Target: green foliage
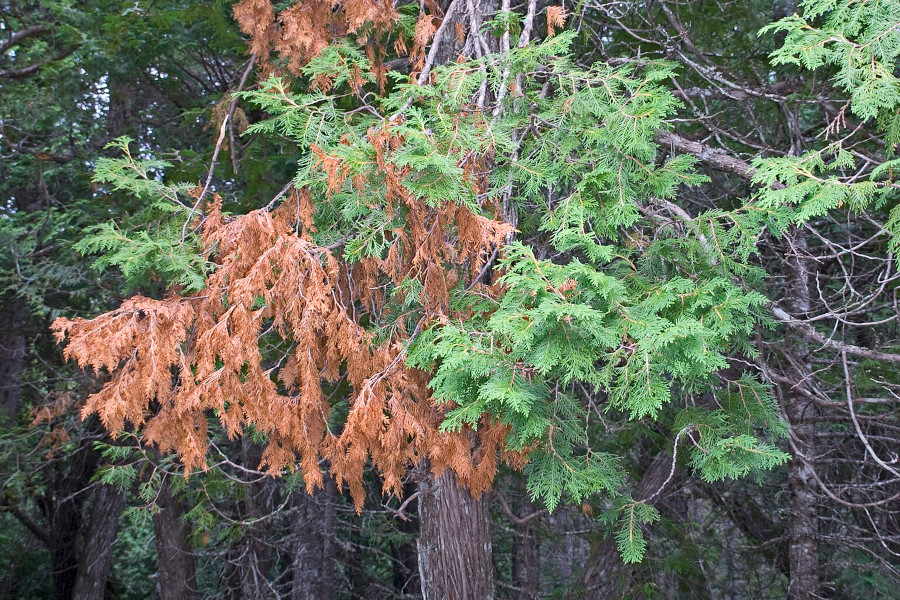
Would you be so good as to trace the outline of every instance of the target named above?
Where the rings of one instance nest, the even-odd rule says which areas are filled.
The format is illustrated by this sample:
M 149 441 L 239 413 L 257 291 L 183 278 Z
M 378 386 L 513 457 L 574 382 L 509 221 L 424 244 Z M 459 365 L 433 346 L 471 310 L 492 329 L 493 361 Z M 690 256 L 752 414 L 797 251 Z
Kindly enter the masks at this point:
M 340 45 L 305 67 L 308 78 L 328 76 L 336 85 L 328 92 L 293 93 L 283 79 L 271 78 L 261 90 L 243 94 L 273 116 L 253 126 L 255 131 L 286 136 L 306 150 L 294 183 L 309 188 L 316 199 L 316 240 L 324 246 L 346 239 L 344 258 L 385 257 L 391 232 L 402 226 L 402 212 L 387 211 L 387 186 L 368 136 L 387 121 L 401 143 L 389 156 L 394 165 L 410 168 L 401 185 L 432 207 L 450 201 L 482 211 L 462 167 L 470 155 L 492 156 L 488 177 L 492 195 L 507 195 L 519 212 L 537 215 L 535 235 L 544 236 L 557 254 L 552 260 L 537 257 L 532 246 L 518 241 L 505 247 L 499 266 L 504 294 L 496 301 L 460 286 L 454 293 L 451 313 L 465 316 L 425 330 L 411 346 L 406 363 L 434 372 L 431 385 L 436 400 L 449 405 L 443 429 L 477 428 L 484 415 L 510 426 L 507 447 L 529 451 L 528 492 L 552 510 L 566 497 L 577 502 L 596 492 L 616 498 L 626 477 L 614 454 L 597 451 L 584 426 L 587 413 L 573 390 L 586 384 L 606 399 L 606 412 L 623 412 L 632 420 L 659 419 L 673 398 L 712 391 L 721 385 L 716 376 L 733 352 L 754 353 L 747 340 L 760 320 L 765 297 L 746 286 L 761 274 L 747 263 L 765 226 L 779 233 L 785 226 L 784 211 L 749 207 L 701 215 L 684 231 L 660 228 L 640 213 L 643 202 L 676 197 L 680 186 L 701 183 L 690 158 L 680 156 L 656 165 L 655 133 L 675 111 L 678 103 L 660 84 L 673 73 L 667 63 L 576 69 L 566 57 L 572 34 L 563 34 L 508 54 L 435 69 L 433 85 L 416 86 L 398 79 L 389 96 L 370 99 L 364 110 L 343 110 L 342 101 L 358 84 L 351 75 L 369 67 L 359 53 Z M 719 412 L 730 427 L 707 428 L 705 441 L 719 450 L 714 461 L 697 458 L 694 466 L 704 475 L 720 468 L 734 475 L 779 464 L 784 456 L 753 436 L 755 426 L 780 431 L 784 428 L 770 402 L 746 419 L 743 410 L 727 402 Z M 522 85 L 488 121 L 468 107 L 482 85 L 502 86 L 503 70 L 492 68 L 500 61 Z M 404 312 L 414 307 L 422 290 L 411 283 L 399 287 Z M 625 549 L 635 561 L 644 550 L 634 527 Z M 331 178 L 319 160 L 323 154 L 340 165 L 341 178 Z M 635 509 L 632 523 L 651 522 L 652 513 Z
M 120 520 L 116 538 L 111 569 L 112 575 L 112 584 L 121 598 L 145 598 L 152 597 L 154 593 L 154 579 L 156 575 L 156 548 L 153 524 L 149 519 L 135 524 L 126 514 Z
M 106 146 L 121 152 L 124 156 L 120 159 L 98 158 L 94 178 L 95 183 L 109 185 L 111 193 L 120 192 L 132 194 L 142 207 L 131 218 L 136 225 L 124 230 L 115 222 L 101 224 L 85 231 L 86 236 L 73 247 L 84 254 L 99 254 L 92 266 L 102 271 L 112 266 L 120 268 L 127 290 L 147 285 L 155 278 L 180 285 L 187 291 L 197 291 L 203 287 L 208 266 L 200 251 L 195 221 L 200 221 L 200 206 L 188 193 L 194 186 L 190 184 L 166 184 L 163 179 L 165 170 L 171 164 L 157 160 L 137 160 L 132 155 L 128 145 L 134 140 L 123 136 Z
M 643 533 L 642 526 L 654 523 L 659 520 L 659 512 L 653 506 L 643 502 L 635 502 L 624 503 L 617 511 L 619 527 L 614 534 L 619 551 L 625 563 L 633 563 L 641 561 L 646 550 L 646 540 Z
M 711 212 L 691 222 L 689 234 L 656 228 L 639 214 L 645 199 L 674 197 L 680 185 L 700 183 L 689 158 L 677 157 L 656 166 L 653 136 L 676 105 L 672 97 L 655 83 L 669 74 L 668 65 L 651 64 L 645 71 L 597 65 L 588 71 L 576 71 L 562 59 L 553 62 L 553 74 L 561 84 L 557 92 L 543 97 L 526 89 L 520 106 L 530 106 L 533 134 L 518 139 L 519 158 L 498 162 L 490 174 L 498 189 L 510 189 L 521 209 L 541 215 L 538 231 L 547 235 L 557 254 L 553 260 L 539 259 L 531 247 L 518 241 L 506 247 L 500 266 L 504 293 L 496 303 L 459 291 L 454 311 L 475 316 L 435 327 L 417 340 L 407 362 L 436 370 L 431 383 L 436 400 L 453 404 L 443 427 L 456 430 L 463 422 L 476 427 L 483 413 L 510 426 L 509 447 L 529 449 L 528 488 L 534 498 L 541 497 L 552 511 L 564 494 L 577 503 L 594 491 L 616 497 L 625 477 L 614 456 L 593 451 L 594 441 L 584 435 L 584 408 L 567 390 L 586 384 L 606 398 L 606 412 L 623 411 L 633 420 L 662 418 L 662 410 L 676 396 L 719 389 L 716 373 L 728 366 L 726 357 L 737 351 L 754 354 L 747 340 L 760 320 L 765 297 L 745 287 L 737 277 L 759 278 L 760 273 L 747 264 L 760 231 L 767 226 L 778 232 L 784 227 L 783 211 L 754 208 Z M 694 458 L 693 466 L 705 476 L 716 467 L 735 474 L 778 465 L 785 456 L 750 435 L 755 424 L 780 433 L 784 428 L 764 386 L 746 376 L 734 385 L 765 398 L 752 414 L 728 401 L 716 413 L 727 426 L 707 427 L 704 433 L 718 452 L 715 460 Z M 645 548 L 638 524 L 653 521 L 651 509 L 630 508 L 628 534 L 619 533 L 620 549 L 628 561 L 639 560 Z M 755 445 L 742 453 L 732 449 L 732 429 L 748 432 Z M 692 456 L 706 456 L 706 448 L 693 447 Z M 548 205 L 546 198 L 551 188 L 559 199 Z M 508 131 L 527 126 L 513 122 Z
M 850 94 L 851 111 L 863 120 L 873 118 L 890 111 L 900 103 L 900 80 L 895 74 L 895 63 L 900 53 L 900 33 L 896 26 L 900 18 L 900 5 L 892 0 L 873 0 L 866 2 L 851 0 L 805 0 L 801 5 L 804 13 L 803 17 L 795 15 L 764 27 L 759 33 L 787 32 L 783 46 L 772 54 L 772 61 L 775 65 L 788 63 L 814 70 L 825 65 L 837 67 L 833 82 Z
M 756 438 L 750 435 L 742 435 L 732 438 L 719 439 L 710 448 L 697 448 L 701 451 L 692 453 L 692 466 L 700 472 L 705 481 L 712 482 L 727 478 L 735 479 L 747 475 L 756 469 L 768 469 L 786 462 L 791 456 L 770 445 L 762 443 Z
M 0 514 L 0 563 L 8 567 L 2 581 L 8 588 L 16 590 L 16 597 L 25 600 L 35 600 L 52 596 L 53 591 L 51 579 L 47 570 L 42 567 L 50 561 L 50 550 L 33 538 L 22 523 L 9 512 L 4 510 Z
M 861 2 L 850 0 L 808 0 L 800 5 L 805 9 L 802 17 L 795 15 L 764 27 L 759 33 L 787 32 L 784 44 L 771 55 L 773 65 L 794 64 L 810 70 L 830 69 L 833 83 L 849 95 L 849 99 L 826 129 L 825 138 L 838 138 L 802 155 L 771 158 L 758 158 L 754 161 L 755 181 L 763 185 L 760 204 L 767 207 L 796 206 L 795 221 L 804 222 L 833 210 L 846 207 L 856 212 L 871 208 L 890 210 L 886 226 L 893 235 L 890 249 L 897 250 L 900 215 L 896 205 L 898 196 L 894 173 L 899 162 L 892 158 L 900 136 L 900 82 L 896 74 L 900 49 L 900 31 L 896 26 L 900 18 L 900 5 L 892 0 Z M 873 122 L 884 143 L 884 150 L 874 150 L 873 155 L 883 154 L 879 163 L 868 157 L 863 165 L 858 164 L 859 153 L 853 147 L 860 142 L 855 136 L 867 120 Z M 842 129 L 848 128 L 848 111 L 862 122 L 843 137 L 838 137 Z

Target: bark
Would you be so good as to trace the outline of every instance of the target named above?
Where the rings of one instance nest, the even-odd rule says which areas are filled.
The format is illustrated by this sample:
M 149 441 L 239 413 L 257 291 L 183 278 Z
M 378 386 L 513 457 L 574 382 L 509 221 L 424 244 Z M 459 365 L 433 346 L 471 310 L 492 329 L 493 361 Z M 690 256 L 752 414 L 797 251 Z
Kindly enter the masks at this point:
M 438 475 L 432 473 L 427 460 L 422 466 L 425 475 L 419 481 L 419 512 L 420 534 L 418 542 L 418 561 L 423 600 L 488 600 L 494 598 L 494 589 L 489 504 L 486 497 L 476 498 L 460 486 L 454 474 L 448 470 Z M 421 79 L 431 67 L 454 61 L 462 51 L 473 57 L 480 57 L 500 48 L 496 37 L 481 30 L 483 23 L 497 12 L 501 3 L 497 0 L 450 0 L 442 3 L 445 18 L 437 32 L 427 55 Z M 483 106 L 490 92 L 486 84 L 475 95 L 476 102 Z M 466 31 L 466 40 L 457 38 L 456 31 Z
M 819 568 L 817 538 L 817 501 L 814 477 L 811 464 L 815 457 L 815 405 L 792 386 L 784 390 L 785 412 L 790 424 L 794 453 L 789 470 L 789 486 L 791 494 L 791 503 L 789 531 L 790 544 L 789 555 L 790 581 L 789 596 L 790 600 L 810 600 L 819 597 Z M 785 305 L 793 315 L 801 316 L 808 313 L 811 307 L 809 260 L 806 255 L 806 239 L 800 230 L 793 229 L 787 237 L 793 249 L 787 261 Z M 796 353 L 802 355 L 794 358 L 793 379 L 800 385 L 810 368 L 806 351 L 803 347 L 794 349 Z
M 655 135 L 655 141 L 664 148 L 670 148 L 686 154 L 690 154 L 713 169 L 739 176 L 744 179 L 751 180 L 757 171 L 747 162 L 721 149 L 688 139 L 670 132 L 660 131 Z M 771 189 L 784 189 L 785 185 L 779 181 L 771 185 Z
M 338 491 L 332 478 L 326 478 L 324 490 L 318 490 L 312 495 L 307 495 L 303 489 L 295 492 L 295 506 L 297 513 L 294 529 L 296 540 L 296 547 L 291 568 L 293 582 L 291 600 L 327 600 L 334 595 L 334 573 L 336 548 L 335 537 L 337 514 Z
M 11 423 L 18 409 L 21 393 L 21 378 L 25 371 L 27 342 L 25 329 L 30 313 L 27 301 L 19 296 L 5 295 L 0 300 L 0 423 Z
M 160 490 L 157 502 L 161 510 L 154 517 L 156 540 L 158 577 L 156 583 L 157 595 L 160 600 L 189 600 L 195 597 L 195 560 L 189 541 L 189 527 L 180 520 L 185 511 L 184 502 L 174 495 L 165 481 Z
M 861 345 L 845 343 L 824 335 L 815 330 L 812 326 L 805 322 L 796 318 L 775 304 L 771 304 L 770 309 L 773 315 L 783 323 L 802 334 L 806 338 L 820 344 L 822 348 L 831 348 L 839 353 L 843 352 L 849 355 L 881 361 L 895 363 L 900 362 L 900 354 L 882 352 L 865 347 Z
M 84 537 L 84 545 L 81 552 L 79 568 L 73 595 L 73 600 L 103 600 L 106 594 L 107 581 L 113 556 L 113 550 L 119 518 L 126 507 L 126 495 L 107 485 L 101 485 L 97 490 L 90 522 Z
M 489 510 L 487 497 L 475 498 L 459 485 L 454 474 L 448 470 L 436 476 L 429 472 L 419 482 L 419 502 L 420 536 L 418 543 L 419 569 L 423 600 L 491 600 L 494 596 L 494 589 Z
M 73 595 L 78 572 L 77 534 L 80 524 L 80 503 L 73 500 L 68 500 L 60 503 L 54 507 L 51 519 L 52 536 L 51 559 L 54 600 L 70 600 Z

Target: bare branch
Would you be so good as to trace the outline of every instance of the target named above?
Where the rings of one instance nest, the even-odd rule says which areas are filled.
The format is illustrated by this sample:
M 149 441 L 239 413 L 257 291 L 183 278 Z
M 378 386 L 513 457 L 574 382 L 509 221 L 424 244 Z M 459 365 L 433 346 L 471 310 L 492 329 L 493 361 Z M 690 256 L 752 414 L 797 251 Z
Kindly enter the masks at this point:
M 699 142 L 693 141 L 673 133 L 664 131 L 659 131 L 655 139 L 660 145 L 668 146 L 680 152 L 693 155 L 699 160 L 707 164 L 714 169 L 734 174 L 750 181 L 755 173 L 755 169 L 747 162 L 737 157 L 731 155 L 720 149 L 710 147 Z M 779 181 L 772 185 L 772 189 L 783 189 L 787 187 Z
M 5 53 L 12 48 L 20 44 L 24 41 L 30 38 L 42 36 L 50 33 L 50 29 L 42 25 L 34 25 L 13 33 L 8 36 L 7 40 L 0 44 L 0 54 Z
M 801 333 L 809 339 L 834 350 L 856 356 L 869 359 L 895 363 L 900 363 L 900 354 L 885 353 L 841 342 L 825 336 L 816 331 L 812 326 L 801 320 L 796 319 L 784 310 L 773 303 L 770 308 L 773 315 L 785 324 Z

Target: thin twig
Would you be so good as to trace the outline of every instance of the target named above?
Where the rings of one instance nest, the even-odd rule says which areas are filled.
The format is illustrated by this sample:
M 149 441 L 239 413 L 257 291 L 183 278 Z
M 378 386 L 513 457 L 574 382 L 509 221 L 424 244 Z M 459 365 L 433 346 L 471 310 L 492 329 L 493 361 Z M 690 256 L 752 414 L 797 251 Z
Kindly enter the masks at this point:
M 852 394 L 850 373 L 847 361 L 847 350 L 842 350 L 841 355 L 842 359 L 842 363 L 845 379 L 845 388 L 848 406 L 851 418 L 858 436 L 862 442 L 866 450 L 876 463 L 896 477 L 900 479 L 900 472 L 882 460 L 875 452 L 861 428 L 855 413 Z

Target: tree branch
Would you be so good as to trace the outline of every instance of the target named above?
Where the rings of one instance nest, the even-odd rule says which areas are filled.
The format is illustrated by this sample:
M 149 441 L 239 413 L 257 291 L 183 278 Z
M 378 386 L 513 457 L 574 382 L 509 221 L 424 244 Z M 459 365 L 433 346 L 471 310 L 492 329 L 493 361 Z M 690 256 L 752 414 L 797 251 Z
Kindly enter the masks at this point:
M 15 516 L 24 526 L 42 542 L 48 546 L 51 546 L 51 540 L 49 535 L 44 530 L 39 527 L 22 511 L 18 507 L 11 504 L 9 504 L 0 508 L 0 510 L 4 510 L 9 512 Z
M 17 32 L 12 33 L 8 36 L 7 40 L 0 44 L 0 54 L 6 53 L 10 49 L 20 44 L 27 39 L 34 37 L 42 36 L 50 33 L 50 30 L 42 25 L 33 25 Z
M 836 351 L 874 360 L 896 363 L 900 363 L 900 354 L 885 353 L 841 342 L 825 336 L 817 331 L 811 326 L 805 322 L 797 319 L 775 304 L 771 304 L 770 309 L 773 315 L 785 324 L 799 332 L 809 339 Z
M 22 79 L 32 75 L 48 64 L 65 58 L 75 52 L 76 47 L 72 47 L 64 50 L 54 58 L 51 58 L 39 63 L 18 69 L 14 69 L 0 70 L 0 79 Z
M 667 131 L 659 131 L 655 138 L 660 145 L 668 146 L 682 153 L 690 154 L 715 169 L 733 174 L 751 181 L 756 171 L 749 163 L 737 157 L 731 155 L 720 149 L 714 148 Z M 779 181 L 772 185 L 772 189 L 783 189 L 787 187 Z

